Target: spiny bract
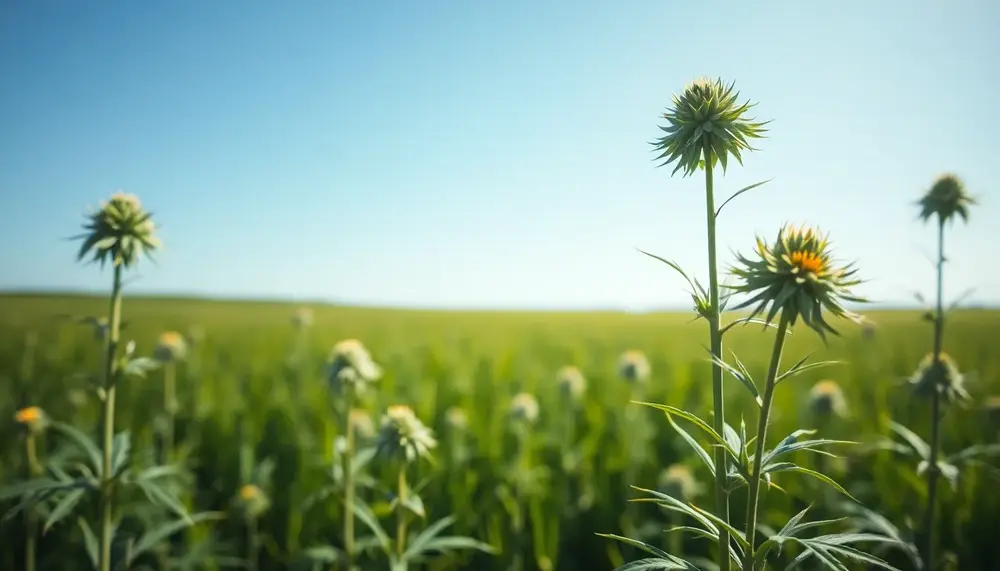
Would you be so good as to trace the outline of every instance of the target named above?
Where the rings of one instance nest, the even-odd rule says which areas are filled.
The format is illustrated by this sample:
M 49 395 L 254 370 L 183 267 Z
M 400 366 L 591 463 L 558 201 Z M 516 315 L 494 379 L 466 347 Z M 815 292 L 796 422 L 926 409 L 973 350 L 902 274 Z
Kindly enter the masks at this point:
M 832 259 L 827 237 L 812 228 L 787 225 L 781 228 L 773 245 L 766 244 L 762 238 L 757 238 L 756 259 L 751 259 L 738 254 L 738 264 L 731 272 L 743 282 L 739 285 L 729 286 L 733 291 L 755 295 L 735 308 L 740 309 L 756 304 L 752 312 L 754 318 L 770 306 L 766 319 L 769 324 L 780 311 L 792 326 L 799 319 L 825 339 L 825 332 L 838 333 L 825 320 L 823 314 L 824 309 L 837 317 L 844 317 L 856 322 L 862 318 L 841 306 L 843 302 L 862 302 L 866 300 L 851 293 L 851 288 L 862 281 L 854 278 L 857 270 L 850 264 L 841 267 Z
M 119 192 L 114 194 L 98 211 L 88 216 L 84 227 L 85 233 L 75 237 L 83 240 L 78 256 L 79 261 L 92 252 L 94 261 L 100 261 L 102 266 L 110 259 L 114 266 L 132 267 L 138 261 L 139 255 L 144 253 L 148 255 L 162 244 L 155 235 L 156 228 L 152 220 L 152 215 L 144 210 L 138 198 L 134 195 Z
M 968 221 L 968 207 L 975 204 L 975 200 L 966 192 L 963 181 L 953 174 L 945 174 L 938 177 L 932 186 L 918 203 L 921 209 L 920 218 L 925 221 L 936 215 L 942 224 L 950 220 L 957 214 L 964 221 Z
M 742 164 L 741 150 L 755 150 L 749 145 L 749 140 L 762 137 L 768 122 L 758 122 L 746 115 L 753 106 L 749 101 L 742 104 L 738 103 L 739 92 L 734 92 L 734 82 L 726 86 L 721 79 L 711 80 L 703 78 L 690 83 L 681 95 L 673 97 L 673 106 L 661 116 L 670 124 L 659 128 L 667 134 L 653 143 L 655 150 L 661 153 L 656 159 L 664 161 L 660 167 L 678 161 L 671 175 L 682 169 L 684 176 L 690 175 L 703 165 L 703 152 L 708 148 L 712 157 L 712 167 L 718 160 L 726 170 L 728 157 L 731 153 Z
M 380 452 L 392 456 L 396 456 L 407 462 L 412 462 L 419 458 L 429 457 L 430 451 L 436 447 L 437 443 L 432 430 L 422 423 L 410 407 L 403 405 L 394 405 L 389 407 L 382 419 L 378 439 L 377 447 Z

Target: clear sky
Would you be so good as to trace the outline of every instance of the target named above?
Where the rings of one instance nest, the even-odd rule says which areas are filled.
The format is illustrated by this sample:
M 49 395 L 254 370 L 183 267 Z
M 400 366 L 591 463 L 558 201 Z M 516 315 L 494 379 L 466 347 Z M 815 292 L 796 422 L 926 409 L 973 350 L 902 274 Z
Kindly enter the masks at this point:
M 862 292 L 883 303 L 910 302 L 912 288 L 932 292 L 934 230 L 917 222 L 915 202 L 941 171 L 957 171 L 980 201 L 969 225 L 949 232 L 948 295 L 974 287 L 976 301 L 1000 303 L 1000 265 L 995 264 L 1000 217 L 996 171 L 1000 117 L 1000 4 L 992 0 L 787 2 L 607 2 L 403 0 L 393 1 L 72 1 L 0 2 L 0 289 L 106 289 L 111 273 L 74 262 L 77 244 L 64 239 L 77 233 L 86 210 L 119 189 L 138 194 L 160 223 L 165 247 L 154 264 L 141 263 L 131 291 L 277 297 L 410 306 L 647 308 L 688 304 L 682 281 L 666 267 L 636 252 L 636 246 L 673 259 L 706 277 L 702 175 L 684 179 L 654 165 L 651 145 L 670 97 L 697 75 L 721 76 L 758 104 L 756 116 L 775 120 L 759 151 L 718 179 L 722 195 L 764 178 L 775 181 L 731 203 L 719 221 L 722 262 L 752 248 L 755 232 L 772 237 L 783 221 L 809 221 L 830 232 L 840 257 L 857 259 L 868 282 Z

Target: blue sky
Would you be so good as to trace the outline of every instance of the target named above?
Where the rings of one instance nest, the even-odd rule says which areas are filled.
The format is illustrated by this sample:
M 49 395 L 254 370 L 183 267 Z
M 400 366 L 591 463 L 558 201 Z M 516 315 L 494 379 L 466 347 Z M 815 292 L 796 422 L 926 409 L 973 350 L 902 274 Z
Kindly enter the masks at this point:
M 914 202 L 942 170 L 958 172 L 979 201 L 969 225 L 949 232 L 948 296 L 976 287 L 975 301 L 1000 303 L 1000 269 L 993 263 L 997 224 L 996 149 L 1000 4 L 988 0 L 713 3 L 711 11 L 694 2 L 461 2 L 437 0 L 385 2 L 264 1 L 76 2 L 50 1 L 0 4 L 0 288 L 99 289 L 108 286 L 109 272 L 74 262 L 76 244 L 65 239 L 77 232 L 87 208 L 119 189 L 137 193 L 159 222 L 166 246 L 154 264 L 141 263 L 132 291 L 332 300 L 370 304 L 458 307 L 654 307 L 687 304 L 682 282 L 672 271 L 635 251 L 636 246 L 672 258 L 704 278 L 705 224 L 702 177 L 672 178 L 652 161 L 659 115 L 690 79 L 705 74 L 735 81 L 743 96 L 757 102 L 756 117 L 775 120 L 759 151 L 718 179 L 722 195 L 763 178 L 775 181 L 731 203 L 720 219 L 721 259 L 752 248 L 755 233 L 772 236 L 784 221 L 811 222 L 830 232 L 840 257 L 857 259 L 866 279 L 862 292 L 883 303 L 909 302 L 911 289 L 932 289 L 934 231 L 917 223 Z

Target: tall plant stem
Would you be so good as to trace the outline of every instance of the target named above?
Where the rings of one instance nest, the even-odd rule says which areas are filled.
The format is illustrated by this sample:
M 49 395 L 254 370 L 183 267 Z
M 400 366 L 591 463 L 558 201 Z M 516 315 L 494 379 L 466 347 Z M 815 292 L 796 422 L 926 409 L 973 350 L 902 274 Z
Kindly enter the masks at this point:
M 350 415 L 354 402 L 354 390 L 352 386 L 348 385 L 346 392 L 344 418 L 345 448 L 342 459 L 342 467 L 344 478 L 344 549 L 346 554 L 348 571 L 353 568 L 355 555 L 355 505 L 355 494 L 354 469 L 353 465 L 355 452 L 355 434 Z
M 931 424 L 930 455 L 926 472 L 928 495 L 923 528 L 925 540 L 923 557 L 925 568 L 932 569 L 935 555 L 935 518 L 939 470 L 937 465 L 940 445 L 941 399 L 940 386 L 935 386 L 931 398 Z M 936 311 L 934 326 L 933 367 L 939 372 L 943 341 L 944 324 L 943 295 L 944 235 L 944 219 L 938 218 L 938 245 Z
M 259 526 L 256 516 L 248 518 L 246 530 L 247 536 L 247 560 L 246 562 L 248 571 L 257 571 L 259 564 Z
M 765 449 L 767 426 L 774 393 L 776 378 L 782 355 L 784 343 L 789 323 L 787 318 L 783 311 L 774 342 L 763 395 L 756 439 L 756 446 L 748 493 L 746 526 L 745 531 L 749 545 L 744 558 L 743 571 L 753 571 L 754 560 L 755 532 L 757 522 L 762 462 Z
M 176 390 L 176 366 L 174 362 L 167 362 L 164 368 L 164 408 L 166 416 L 163 438 L 163 444 L 162 463 L 167 463 L 172 460 L 174 448 L 175 432 L 175 419 L 177 407 Z
M 720 295 L 718 275 L 716 245 L 716 218 L 713 181 L 713 163 L 714 153 L 710 143 L 706 142 L 704 146 L 706 206 L 708 249 L 709 279 L 709 295 L 710 311 L 708 317 L 710 333 L 710 350 L 716 361 L 722 361 L 722 345 Z M 715 477 L 716 515 L 728 524 L 730 518 L 728 496 L 726 481 L 728 470 L 728 459 L 722 447 L 717 447 L 715 453 L 716 472 Z M 714 427 L 718 434 L 723 434 L 725 421 L 724 412 L 723 371 L 721 366 L 713 362 L 712 366 Z M 730 561 L 728 556 L 730 539 L 727 530 L 721 529 L 719 536 L 719 551 L 720 571 L 730 571 Z
M 36 539 L 38 523 L 37 516 L 33 509 L 29 509 L 26 513 L 26 523 L 25 568 L 26 571 L 35 571 L 36 565 Z M 35 477 L 39 475 L 41 471 L 37 458 L 36 437 L 35 433 L 29 433 L 26 438 L 26 455 L 29 477 Z
M 396 551 L 397 563 L 402 562 L 406 546 L 407 522 L 407 517 L 405 504 L 407 500 L 406 462 L 401 465 L 398 475 L 397 489 L 398 497 L 398 506 L 396 540 Z
M 99 571 L 111 571 L 111 547 L 113 530 L 112 523 L 113 508 L 112 495 L 112 459 L 115 417 L 116 369 L 116 359 L 118 345 L 121 313 L 122 265 L 116 260 L 114 267 L 113 281 L 110 302 L 108 338 L 106 345 L 104 385 L 103 434 L 102 444 L 103 460 L 100 493 L 101 524 L 99 554 Z

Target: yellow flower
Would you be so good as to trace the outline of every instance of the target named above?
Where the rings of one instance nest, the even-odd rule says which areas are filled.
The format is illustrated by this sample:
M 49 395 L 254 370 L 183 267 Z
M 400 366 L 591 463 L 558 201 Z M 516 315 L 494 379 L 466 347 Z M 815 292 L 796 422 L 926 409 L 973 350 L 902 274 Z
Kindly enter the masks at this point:
M 181 360 L 186 356 L 187 348 L 187 344 L 185 338 L 179 333 L 175 331 L 168 331 L 161 334 L 154 350 L 154 355 L 156 359 L 162 362 L 169 362 Z
M 631 383 L 644 382 L 649 377 L 651 370 L 650 365 L 644 353 L 637 350 L 628 350 L 623 353 L 620 358 L 618 367 L 621 378 Z
M 261 490 L 256 486 L 252 484 L 248 484 L 241 487 L 239 491 L 239 495 L 241 500 L 246 501 L 250 501 L 258 497 L 262 494 Z
M 557 382 L 563 395 L 573 400 L 577 400 L 582 396 L 586 389 L 586 380 L 581 371 L 576 366 L 566 366 L 559 370 L 557 374 Z
M 41 408 L 34 406 L 31 406 L 18 410 L 15 415 L 15 419 L 17 423 L 30 427 L 36 425 L 44 420 L 45 416 Z
M 523 419 L 529 423 L 533 423 L 538 419 L 539 413 L 539 406 L 537 401 L 534 396 L 526 392 L 522 392 L 514 396 L 511 401 L 510 410 L 512 416 L 516 419 Z
M 846 402 L 841 388 L 837 382 L 832 380 L 821 380 L 814 385 L 811 390 L 809 396 L 809 409 L 817 416 L 825 419 L 833 415 L 841 417 L 846 416 Z

